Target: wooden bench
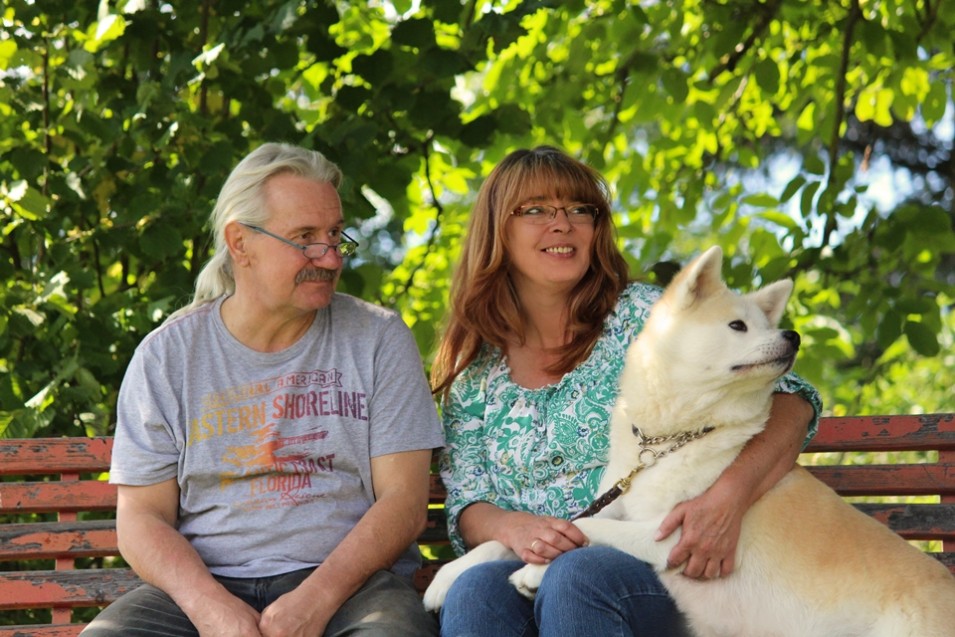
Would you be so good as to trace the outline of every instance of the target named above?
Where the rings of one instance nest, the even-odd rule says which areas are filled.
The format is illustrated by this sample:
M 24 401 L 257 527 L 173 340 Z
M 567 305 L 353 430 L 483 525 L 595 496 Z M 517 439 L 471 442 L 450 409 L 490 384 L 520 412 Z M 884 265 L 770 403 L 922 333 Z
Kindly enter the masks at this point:
M 0 636 L 63 637 L 76 636 L 97 608 L 108 604 L 140 582 L 118 557 L 113 517 L 116 501 L 115 488 L 106 482 L 112 438 L 73 438 L 0 440 Z M 934 541 L 940 551 L 933 553 L 955 573 L 955 413 L 919 416 L 824 418 L 808 452 L 834 452 L 861 451 L 870 454 L 900 451 L 928 452 L 928 457 L 877 464 L 844 464 L 842 460 L 859 460 L 858 456 L 830 458 L 834 465 L 812 467 L 814 473 L 845 496 L 934 496 L 936 503 L 864 503 L 856 505 L 909 539 Z M 438 476 L 432 475 L 432 493 L 428 527 L 419 540 L 426 563 L 416 576 L 416 587 L 422 592 L 439 566 L 451 557 L 442 507 L 445 492 Z

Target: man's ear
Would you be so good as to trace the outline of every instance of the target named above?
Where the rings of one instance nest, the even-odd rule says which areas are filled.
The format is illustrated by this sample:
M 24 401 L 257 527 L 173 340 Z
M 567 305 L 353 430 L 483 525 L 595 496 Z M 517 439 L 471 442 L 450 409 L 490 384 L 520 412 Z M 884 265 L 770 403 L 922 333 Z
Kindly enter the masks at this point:
M 224 233 L 225 241 L 233 262 L 237 266 L 241 266 L 249 264 L 249 258 L 246 248 L 246 234 L 240 224 L 234 221 L 227 224 L 224 229 Z

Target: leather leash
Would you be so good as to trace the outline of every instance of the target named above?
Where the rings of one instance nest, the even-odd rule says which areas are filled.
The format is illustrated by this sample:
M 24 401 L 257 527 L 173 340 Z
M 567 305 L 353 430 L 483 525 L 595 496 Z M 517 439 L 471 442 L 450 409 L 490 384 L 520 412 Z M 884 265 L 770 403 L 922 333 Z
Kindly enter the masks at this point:
M 615 482 L 613 486 L 599 497 L 583 511 L 572 518 L 571 521 L 583 518 L 592 517 L 618 498 L 629 489 L 633 479 L 643 469 L 653 466 L 660 459 L 676 451 L 692 441 L 701 438 L 712 431 L 714 427 L 710 426 L 694 432 L 682 432 L 668 436 L 647 437 L 636 425 L 632 425 L 633 434 L 639 438 L 639 445 L 641 449 L 638 455 L 638 464 L 627 475 Z M 670 447 L 662 451 L 654 450 L 651 446 L 671 441 L 675 441 Z

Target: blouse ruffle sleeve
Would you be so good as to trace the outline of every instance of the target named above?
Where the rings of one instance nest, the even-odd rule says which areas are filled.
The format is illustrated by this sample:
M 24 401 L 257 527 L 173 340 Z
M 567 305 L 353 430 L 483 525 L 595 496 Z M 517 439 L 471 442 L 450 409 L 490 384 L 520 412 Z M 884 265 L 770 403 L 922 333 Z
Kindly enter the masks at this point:
M 469 373 L 460 377 L 453 385 L 448 400 L 443 404 L 442 417 L 446 439 L 445 447 L 440 454 L 440 472 L 447 492 L 446 513 L 449 535 L 453 548 L 458 555 L 463 554 L 466 550 L 459 528 L 460 514 L 466 506 L 479 501 L 494 502 L 496 498 L 487 467 L 487 448 L 483 441 L 484 433 L 485 401 L 481 378 Z
M 817 432 L 819 419 L 822 412 L 822 402 L 820 394 L 811 384 L 796 373 L 791 371 L 776 381 L 775 392 L 782 393 L 797 394 L 810 403 L 814 411 L 803 446 L 804 449 L 809 443 Z

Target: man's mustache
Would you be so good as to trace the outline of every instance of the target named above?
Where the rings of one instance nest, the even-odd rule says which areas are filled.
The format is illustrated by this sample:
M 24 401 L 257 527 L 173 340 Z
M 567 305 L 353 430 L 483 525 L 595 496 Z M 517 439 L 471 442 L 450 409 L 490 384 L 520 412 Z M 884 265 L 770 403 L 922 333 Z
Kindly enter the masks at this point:
M 297 275 L 295 281 L 296 284 L 314 281 L 334 281 L 337 275 L 338 270 L 323 268 L 316 268 L 312 267 L 300 271 Z

